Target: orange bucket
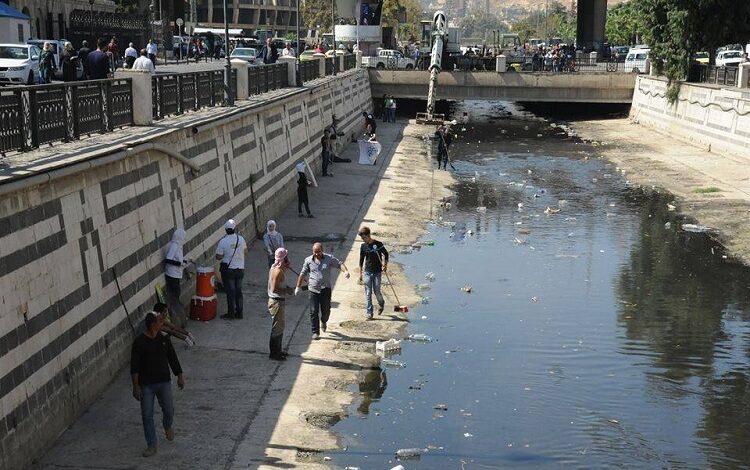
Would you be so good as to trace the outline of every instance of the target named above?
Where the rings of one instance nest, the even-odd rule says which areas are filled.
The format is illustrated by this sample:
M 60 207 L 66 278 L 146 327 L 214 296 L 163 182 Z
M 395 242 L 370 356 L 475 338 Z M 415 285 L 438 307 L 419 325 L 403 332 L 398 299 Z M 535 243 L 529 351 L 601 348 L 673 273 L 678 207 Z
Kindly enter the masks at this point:
M 197 275 L 196 280 L 196 296 L 207 298 L 213 296 L 215 292 L 214 287 L 214 267 L 197 267 L 196 270 Z

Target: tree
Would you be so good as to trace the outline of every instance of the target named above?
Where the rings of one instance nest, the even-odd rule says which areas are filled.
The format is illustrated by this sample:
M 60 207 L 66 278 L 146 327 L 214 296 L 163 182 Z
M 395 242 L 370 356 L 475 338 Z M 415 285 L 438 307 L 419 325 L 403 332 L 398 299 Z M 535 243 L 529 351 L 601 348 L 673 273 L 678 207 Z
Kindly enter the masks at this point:
M 489 31 L 499 30 L 502 31 L 508 31 L 502 20 L 492 13 L 488 13 L 481 9 L 472 9 L 467 16 L 459 20 L 459 27 L 462 28 L 464 37 L 474 37 L 485 40 Z

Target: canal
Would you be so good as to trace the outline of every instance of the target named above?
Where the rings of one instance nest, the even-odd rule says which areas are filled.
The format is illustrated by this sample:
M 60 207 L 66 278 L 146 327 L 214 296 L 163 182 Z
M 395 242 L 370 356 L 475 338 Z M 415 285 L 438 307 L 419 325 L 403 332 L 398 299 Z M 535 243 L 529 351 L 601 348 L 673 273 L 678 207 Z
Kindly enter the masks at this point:
M 400 464 L 409 469 L 608 467 L 655 468 L 734 468 L 750 466 L 750 360 L 750 297 L 748 270 L 726 258 L 721 247 L 705 234 L 683 229 L 689 221 L 671 210 L 669 197 L 632 187 L 620 170 L 598 158 L 596 146 L 575 139 L 564 125 L 531 116 L 502 103 L 471 103 L 453 108 L 458 137 L 451 148 L 457 181 L 449 209 L 435 204 L 436 223 L 430 225 L 421 248 L 393 247 L 398 260 L 426 299 L 410 310 L 407 334 L 426 334 L 432 342 L 402 340 L 402 349 L 379 369 L 370 371 L 354 389 L 358 395 L 345 418 L 334 427 L 344 449 L 329 456 L 339 468 L 390 469 Z M 395 451 L 407 448 L 423 449 L 419 460 L 397 461 Z

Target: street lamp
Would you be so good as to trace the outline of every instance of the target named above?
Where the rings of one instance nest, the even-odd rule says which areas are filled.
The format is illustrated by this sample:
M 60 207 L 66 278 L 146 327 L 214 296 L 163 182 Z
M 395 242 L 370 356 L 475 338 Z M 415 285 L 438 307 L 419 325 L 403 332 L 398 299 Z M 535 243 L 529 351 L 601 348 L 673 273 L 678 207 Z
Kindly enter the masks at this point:
M 225 64 L 224 84 L 226 101 L 226 106 L 234 106 L 234 100 L 232 94 L 230 85 L 231 81 L 231 65 L 229 49 L 228 16 L 228 0 L 223 0 L 224 25 L 225 33 L 224 42 L 226 65 Z
M 95 2 L 95 0 L 89 0 L 90 8 L 90 33 L 92 44 L 96 45 L 96 42 L 94 38 L 94 23 L 93 10 L 93 6 Z

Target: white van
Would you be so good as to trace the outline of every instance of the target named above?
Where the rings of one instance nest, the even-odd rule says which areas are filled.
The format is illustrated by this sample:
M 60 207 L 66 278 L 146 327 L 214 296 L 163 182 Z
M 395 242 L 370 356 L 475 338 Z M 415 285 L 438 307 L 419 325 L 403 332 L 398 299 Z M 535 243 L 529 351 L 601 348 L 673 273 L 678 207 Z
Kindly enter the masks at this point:
M 646 61 L 649 57 L 650 53 L 650 49 L 642 48 L 631 48 L 626 57 L 623 70 L 626 72 L 640 73 L 644 73 L 646 68 Z

